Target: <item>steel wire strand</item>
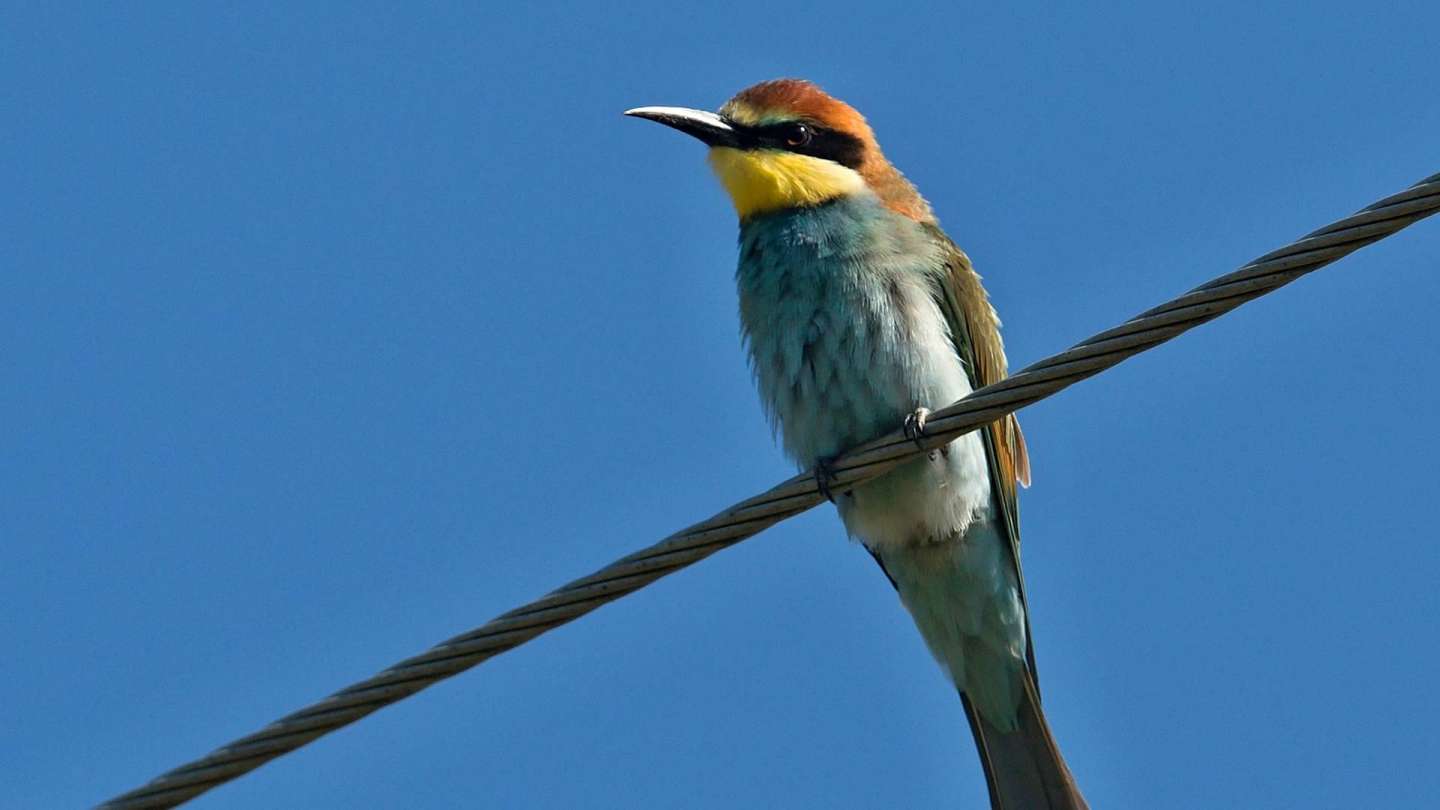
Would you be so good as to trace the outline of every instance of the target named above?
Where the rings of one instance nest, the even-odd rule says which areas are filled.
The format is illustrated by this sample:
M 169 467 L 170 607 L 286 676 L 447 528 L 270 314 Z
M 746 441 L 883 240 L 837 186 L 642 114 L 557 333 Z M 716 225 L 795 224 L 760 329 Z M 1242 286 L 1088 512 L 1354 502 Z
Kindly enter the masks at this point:
M 814 472 L 802 474 L 540 598 L 335 693 L 101 805 L 104 809 L 172 807 L 261 766 L 266 762 L 594 610 L 822 502 Z M 1440 173 L 1296 241 L 1020 371 L 931 414 L 919 443 L 897 431 L 847 452 L 834 463 L 830 489 L 837 493 L 880 475 L 911 456 L 945 444 L 1008 413 L 1043 399 L 1326 265 L 1440 210 Z

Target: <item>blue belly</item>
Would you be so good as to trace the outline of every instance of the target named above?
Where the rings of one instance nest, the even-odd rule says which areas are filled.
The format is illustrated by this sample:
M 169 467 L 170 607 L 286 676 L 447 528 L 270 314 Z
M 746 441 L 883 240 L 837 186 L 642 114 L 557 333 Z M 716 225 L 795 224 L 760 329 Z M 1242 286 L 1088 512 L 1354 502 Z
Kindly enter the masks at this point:
M 930 296 L 940 261 L 936 246 L 920 226 L 883 208 L 871 198 L 844 199 L 817 207 L 753 218 L 742 226 L 737 277 L 741 319 L 752 366 L 768 416 L 779 428 L 787 454 L 803 468 L 898 426 L 905 415 L 920 405 L 927 386 L 899 361 L 909 340 L 902 299 L 906 294 Z
M 936 298 L 945 255 L 927 230 L 866 196 L 754 219 L 742 226 L 740 262 L 737 277 L 742 325 L 761 398 L 789 456 L 804 468 L 899 427 L 917 407 L 940 408 L 970 392 L 971 384 Z M 974 434 L 954 442 L 948 455 L 917 459 L 840 500 L 841 515 L 851 533 L 871 546 L 942 539 L 963 530 L 989 503 L 989 483 L 983 446 Z
M 751 219 L 742 226 L 738 283 L 742 328 L 762 401 L 788 455 L 804 468 L 900 426 L 916 407 L 940 408 L 970 392 L 972 383 L 935 298 L 945 259 L 944 250 L 921 225 L 884 208 L 871 196 Z M 947 452 L 918 457 L 836 499 L 846 529 L 881 558 L 937 660 L 982 714 L 1001 728 L 1010 728 L 1016 699 L 1012 675 L 1024 666 L 1025 628 L 1018 579 L 1006 538 L 992 511 L 988 460 L 978 432 L 953 441 Z

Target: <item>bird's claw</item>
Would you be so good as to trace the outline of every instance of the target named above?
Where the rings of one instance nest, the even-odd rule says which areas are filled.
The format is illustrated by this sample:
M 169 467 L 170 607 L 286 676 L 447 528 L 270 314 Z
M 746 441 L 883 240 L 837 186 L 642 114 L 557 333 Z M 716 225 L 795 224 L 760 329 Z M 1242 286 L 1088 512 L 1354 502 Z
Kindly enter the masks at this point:
M 838 479 L 833 466 L 834 457 L 828 457 L 817 460 L 814 469 L 814 477 L 817 489 L 822 496 L 832 503 L 836 503 L 830 486 Z
M 924 449 L 923 441 L 926 435 L 925 429 L 931 410 L 919 406 L 915 411 L 906 416 L 903 425 L 904 435 L 913 442 L 919 449 Z M 941 454 L 948 456 L 948 446 L 939 450 Z M 936 457 L 936 451 L 932 451 L 927 455 L 933 461 Z
M 923 449 L 923 440 L 925 436 L 925 426 L 931 412 L 927 408 L 919 407 L 905 417 L 903 427 L 905 436 L 917 445 L 916 446 Z

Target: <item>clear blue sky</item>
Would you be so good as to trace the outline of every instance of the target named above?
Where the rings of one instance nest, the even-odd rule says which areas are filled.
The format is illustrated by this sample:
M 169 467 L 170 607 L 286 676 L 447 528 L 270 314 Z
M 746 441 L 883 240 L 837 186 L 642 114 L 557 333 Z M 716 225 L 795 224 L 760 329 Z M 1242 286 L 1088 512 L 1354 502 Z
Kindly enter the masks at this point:
M 811 78 L 860 108 L 988 280 L 1016 366 L 1039 358 L 1440 169 L 1434 3 L 1231 5 L 1184 13 L 1141 4 L 1007 10 L 988 2 L 889 12 L 881 5 L 767 3 L 579 9 L 541 4 L 398 7 L 271 4 L 11 8 L 0 41 L 0 601 L 0 806 L 61 808 L 98 801 L 789 476 L 762 418 L 739 347 L 733 285 L 735 220 L 694 141 L 619 113 L 640 103 L 716 107 L 745 84 L 787 74 Z M 1435 497 L 1439 222 L 1428 222 L 1023 413 L 1036 474 L 1021 511 L 1040 669 L 1049 716 L 1095 808 L 1416 807 L 1434 803 L 1440 498 Z M 981 807 L 984 787 L 961 710 L 880 572 L 825 507 L 207 794 L 197 807 Z

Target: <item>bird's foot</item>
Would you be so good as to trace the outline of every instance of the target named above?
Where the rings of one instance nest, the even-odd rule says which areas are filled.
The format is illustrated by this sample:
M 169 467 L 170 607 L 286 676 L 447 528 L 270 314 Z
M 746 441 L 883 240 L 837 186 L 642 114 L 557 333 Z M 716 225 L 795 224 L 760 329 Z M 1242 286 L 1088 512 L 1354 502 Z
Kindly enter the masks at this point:
M 925 427 L 932 411 L 923 407 L 919 407 L 905 418 L 903 428 L 905 436 L 917 445 L 916 446 L 923 449 L 923 440 L 926 435 Z M 939 455 L 949 457 L 949 446 L 947 445 L 938 449 Z M 937 452 L 932 450 L 928 455 L 929 460 L 934 460 Z
M 928 408 L 920 407 L 905 417 L 903 428 L 905 436 L 916 444 L 917 448 L 923 449 L 923 440 L 926 434 L 924 429 L 931 412 Z M 940 449 L 940 453 L 948 456 L 948 446 Z M 936 457 L 936 451 L 931 451 L 928 456 L 933 461 Z
M 819 493 L 829 501 L 835 503 L 832 491 L 832 485 L 838 479 L 833 466 L 836 456 L 822 457 L 816 461 L 814 469 L 815 482 Z
M 903 427 L 905 436 L 912 441 L 919 447 L 923 447 L 922 441 L 925 435 L 925 426 L 931 411 L 923 407 L 919 407 L 905 417 Z

